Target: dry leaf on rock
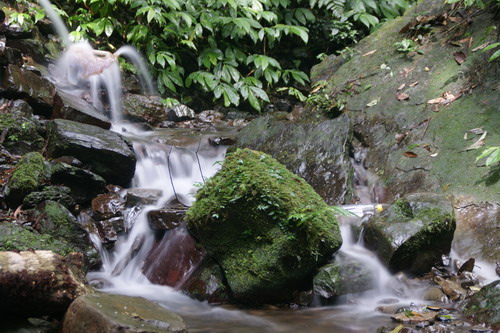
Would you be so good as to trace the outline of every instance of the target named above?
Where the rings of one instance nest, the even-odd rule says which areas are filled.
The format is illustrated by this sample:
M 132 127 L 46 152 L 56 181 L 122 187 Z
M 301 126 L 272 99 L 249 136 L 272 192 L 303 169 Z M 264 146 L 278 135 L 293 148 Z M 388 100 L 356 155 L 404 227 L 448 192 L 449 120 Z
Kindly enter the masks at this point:
M 484 131 L 484 132 L 480 138 L 475 142 L 469 146 L 465 148 L 465 151 L 473 150 L 481 148 L 485 143 L 484 144 L 484 140 L 487 134 L 487 131 Z
M 403 89 L 406 85 L 406 83 L 404 83 L 400 85 L 397 89 L 398 91 Z
M 410 151 L 408 151 L 404 153 L 405 156 L 411 158 L 415 158 L 419 156 L 415 153 Z
M 378 50 L 373 50 L 371 51 L 370 51 L 362 55 L 363 57 L 368 56 L 373 54 Z
M 407 100 L 411 97 L 408 94 L 404 93 L 400 93 L 396 95 L 397 100 L 400 101 Z
M 451 103 L 459 97 L 460 97 L 460 95 L 458 96 L 453 95 L 451 92 L 444 92 L 441 97 L 429 100 L 427 103 L 430 104 L 438 104 L 447 105 Z
M 416 81 L 414 82 L 410 84 L 409 83 L 409 87 L 413 87 L 417 85 L 418 83 L 418 81 Z
M 472 49 L 471 51 L 474 52 L 484 49 L 485 47 L 489 45 L 490 42 L 486 42 Z
M 465 62 L 466 58 L 466 54 L 461 51 L 460 51 L 453 53 L 454 58 L 456 62 L 460 65 L 461 65 Z

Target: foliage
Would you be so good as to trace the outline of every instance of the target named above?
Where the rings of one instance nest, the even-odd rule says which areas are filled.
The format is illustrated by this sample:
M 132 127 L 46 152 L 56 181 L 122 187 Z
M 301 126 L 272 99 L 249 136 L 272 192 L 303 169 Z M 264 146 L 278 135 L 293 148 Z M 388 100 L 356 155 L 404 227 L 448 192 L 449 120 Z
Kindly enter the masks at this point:
M 306 73 L 315 60 L 315 55 L 325 51 L 334 52 L 354 42 L 366 32 L 377 27 L 381 21 L 400 15 L 408 6 L 408 1 L 404 0 L 294 0 L 208 0 L 204 1 L 152 0 L 76 0 L 72 2 L 65 2 L 58 12 L 67 22 L 71 29 L 70 38 L 74 41 L 89 40 L 98 48 L 112 51 L 125 43 L 131 44 L 143 52 L 151 65 L 159 91 L 170 102 L 174 99 L 186 99 L 187 93 L 195 87 L 203 92 L 201 97 L 212 95 L 215 100 L 222 101 L 225 106 L 245 104 L 260 112 L 263 103 L 268 102 L 271 89 L 277 87 L 287 87 L 289 93 L 300 98 L 300 89 L 306 89 L 309 81 Z M 41 18 L 38 8 L 35 14 L 25 7 L 13 18 L 27 23 L 29 17 L 35 15 L 33 22 Z
M 400 42 L 398 42 L 393 45 L 395 46 L 397 51 L 404 53 L 416 52 L 421 54 L 424 52 L 422 51 L 417 49 L 414 40 L 410 39 L 404 39 Z
M 488 166 L 494 166 L 499 164 L 500 162 L 500 146 L 492 146 L 494 147 L 490 147 L 486 148 L 476 159 L 476 162 L 480 160 L 481 159 L 486 158 L 485 165 Z
M 494 49 L 496 49 L 490 57 L 489 60 L 489 62 L 491 62 L 495 60 L 499 57 L 500 57 L 500 42 L 496 42 L 488 46 L 483 49 L 483 52 Z

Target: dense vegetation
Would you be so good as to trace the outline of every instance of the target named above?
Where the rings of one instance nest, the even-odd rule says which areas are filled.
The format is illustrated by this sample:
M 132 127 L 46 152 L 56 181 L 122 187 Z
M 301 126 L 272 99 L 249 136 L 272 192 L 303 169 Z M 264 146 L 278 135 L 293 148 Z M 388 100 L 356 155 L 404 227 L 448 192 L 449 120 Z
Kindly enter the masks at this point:
M 238 105 L 242 102 L 256 110 L 260 110 L 263 102 L 269 101 L 269 93 L 273 87 L 282 87 L 281 91 L 300 97 L 300 90 L 306 87 L 308 80 L 307 72 L 318 56 L 339 51 L 379 25 L 381 21 L 400 15 L 409 6 L 406 0 L 227 0 L 184 1 L 172 0 L 77 0 L 70 2 L 54 1 L 59 13 L 70 26 L 72 41 L 89 40 L 98 48 L 112 51 L 126 43 L 131 44 L 143 52 L 150 63 L 156 78 L 158 88 L 169 103 L 177 99 L 188 103 L 193 97 L 193 87 L 201 88 L 205 95 L 210 94 L 214 99 L 223 101 L 225 106 Z M 10 12 L 10 19 L 29 29 L 37 20 L 44 19 L 43 11 L 30 5 L 29 1 L 21 0 L 14 3 L 15 10 Z

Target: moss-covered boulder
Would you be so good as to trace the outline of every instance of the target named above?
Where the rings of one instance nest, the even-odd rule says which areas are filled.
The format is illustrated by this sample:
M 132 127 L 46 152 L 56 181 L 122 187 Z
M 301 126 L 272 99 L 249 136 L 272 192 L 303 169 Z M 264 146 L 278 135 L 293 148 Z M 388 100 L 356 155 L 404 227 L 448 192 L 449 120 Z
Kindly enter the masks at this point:
M 402 271 L 417 275 L 423 274 L 429 271 L 435 263 L 439 261 L 442 254 L 449 254 L 456 224 L 451 203 L 440 195 L 428 193 L 420 193 L 418 194 L 411 194 L 399 199 L 381 214 L 371 219 L 366 225 L 364 239 L 366 246 L 377 253 L 382 262 L 393 272 Z
M 187 213 L 188 227 L 222 269 L 229 288 L 236 300 L 243 303 L 274 302 L 289 299 L 293 290 L 303 288 L 309 283 L 316 269 L 324 263 L 340 246 L 342 242 L 337 221 L 331 210 L 305 181 L 292 173 L 270 156 L 261 152 L 244 149 L 229 154 L 225 161 L 221 170 L 207 182 L 197 195 L 197 200 Z
M 42 125 L 32 117 L 32 110 L 30 105 L 24 101 L 20 100 L 6 102 L 7 108 L 7 113 L 0 114 L 0 132 L 6 133 L 2 143 L 8 151 L 14 154 L 22 155 L 32 151 L 36 151 L 41 150 L 44 144 L 44 138 L 37 132 Z
M 465 315 L 470 317 L 474 322 L 485 323 L 492 326 L 496 329 L 500 329 L 500 280 L 496 280 L 482 288 L 481 290 L 467 299 L 464 311 Z
M 46 170 L 44 158 L 39 152 L 32 152 L 23 156 L 18 164 L 7 185 L 5 191 L 6 196 L 8 201 L 11 206 L 16 206 L 22 203 L 25 196 L 39 188 L 46 179 Z
M 40 191 L 32 192 L 25 197 L 23 201 L 23 208 L 28 209 L 33 208 L 39 204 L 45 201 L 52 201 L 60 203 L 68 209 L 72 211 L 75 205 L 75 200 L 71 196 L 71 188 L 64 186 L 46 186 Z
M 6 222 L 0 222 L 0 251 L 16 251 L 39 250 L 49 250 L 64 256 L 72 252 L 77 251 L 77 248 L 76 248 L 65 240 L 54 238 L 53 236 L 46 234 L 41 234 L 33 229 Z

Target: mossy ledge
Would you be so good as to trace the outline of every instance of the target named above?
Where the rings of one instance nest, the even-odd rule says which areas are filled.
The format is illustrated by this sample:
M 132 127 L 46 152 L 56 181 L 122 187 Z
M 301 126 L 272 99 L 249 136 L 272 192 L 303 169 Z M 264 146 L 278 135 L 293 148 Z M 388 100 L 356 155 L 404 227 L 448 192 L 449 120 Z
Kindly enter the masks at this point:
M 282 165 L 267 154 L 247 149 L 239 149 L 227 156 L 221 170 L 204 185 L 197 194 L 197 200 L 187 213 L 188 226 L 193 235 L 201 242 L 207 251 L 222 268 L 229 288 L 237 302 L 244 303 L 256 303 L 285 301 L 294 290 L 306 287 L 316 270 L 320 266 L 340 247 L 342 242 L 337 221 L 333 213 L 317 193 L 304 180 L 290 172 Z

